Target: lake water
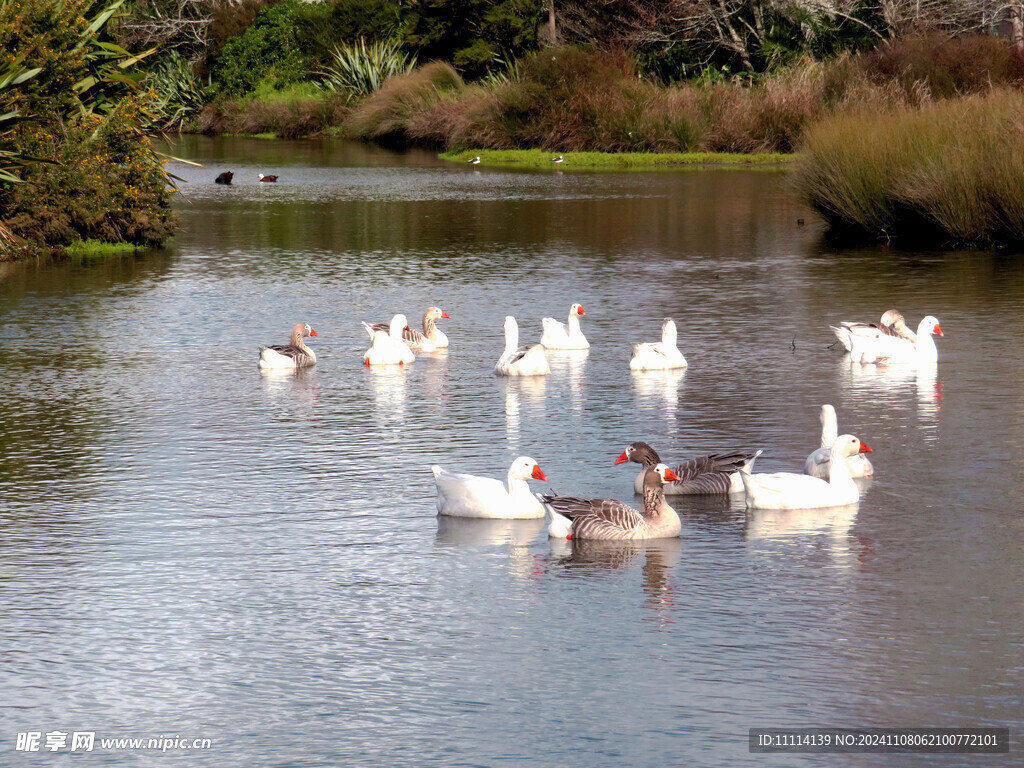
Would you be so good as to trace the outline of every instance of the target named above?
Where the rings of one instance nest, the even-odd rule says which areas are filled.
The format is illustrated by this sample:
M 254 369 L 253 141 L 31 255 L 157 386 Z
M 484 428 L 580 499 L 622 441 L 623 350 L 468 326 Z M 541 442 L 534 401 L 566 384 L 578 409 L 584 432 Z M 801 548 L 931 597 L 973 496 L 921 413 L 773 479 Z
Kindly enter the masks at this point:
M 174 150 L 204 167 L 180 166 L 182 231 L 166 249 L 105 261 L 6 267 L 0 285 L 0 649 L 0 765 L 398 766 L 630 766 L 979 765 L 1008 757 L 752 755 L 746 741 L 751 727 L 1009 726 L 1018 752 L 1024 683 L 1024 382 L 1019 352 L 1024 328 L 1024 261 L 990 252 L 906 253 L 884 247 L 838 250 L 824 243 L 822 223 L 788 191 L 786 172 L 725 170 L 600 173 L 496 170 L 344 143 L 188 138 Z M 611 464 L 630 441 L 647 440 L 671 463 L 714 450 L 763 448 L 760 471 L 798 470 L 819 441 L 820 404 L 835 404 L 841 427 L 871 444 L 877 473 L 856 509 L 830 513 L 745 513 L 742 500 L 680 499 L 681 539 L 613 548 L 548 541 L 542 522 L 438 521 L 430 465 L 502 478 L 516 455 L 532 456 L 551 480 L 534 489 L 631 500 L 635 468 Z M 830 322 L 875 319 L 890 306 L 902 309 L 912 327 L 927 313 L 942 321 L 938 367 L 920 371 L 853 366 L 831 345 Z M 551 355 L 551 377 L 510 382 L 493 376 L 506 313 L 518 317 L 523 339 L 539 338 L 541 316 L 565 317 L 573 301 L 585 306 L 589 356 Z M 393 371 L 365 370 L 362 320 L 385 321 L 401 310 L 415 323 L 431 303 L 449 311 L 450 351 Z M 299 321 L 313 325 L 319 365 L 298 375 L 264 376 L 257 369 L 257 344 L 283 343 Z M 689 367 L 683 374 L 630 374 L 630 342 L 657 339 L 663 316 L 674 317 Z M 17 733 L 96 732 L 94 753 L 16 751 Z M 210 750 L 100 749 L 100 737 L 210 738 Z M 211 183 L 223 169 L 237 174 L 230 188 Z M 277 185 L 258 184 L 257 172 L 279 174 Z

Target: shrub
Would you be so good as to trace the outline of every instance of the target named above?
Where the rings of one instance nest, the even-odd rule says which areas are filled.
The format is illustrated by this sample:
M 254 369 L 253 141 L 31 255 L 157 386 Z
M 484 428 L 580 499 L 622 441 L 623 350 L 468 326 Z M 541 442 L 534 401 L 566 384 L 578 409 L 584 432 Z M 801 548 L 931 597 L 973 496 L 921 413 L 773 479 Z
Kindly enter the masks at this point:
M 176 218 L 170 210 L 171 189 L 161 161 L 149 140 L 160 105 L 154 93 L 138 89 L 139 79 L 130 70 L 138 59 L 99 37 L 117 4 L 95 6 L 90 0 L 67 0 L 61 3 L 40 0 L 0 3 L 0 73 L 15 62 L 38 71 L 37 75 L 2 89 L 6 118 L 15 110 L 21 122 L 0 136 L 0 156 L 44 158 L 46 163 L 23 163 L 18 173 L 23 182 L 0 185 L 0 230 L 24 239 L 17 248 L 25 254 L 43 252 L 86 238 L 144 244 L 162 242 L 173 230 Z
M 333 54 L 333 65 L 323 68 L 320 73 L 325 78 L 320 85 L 326 90 L 342 94 L 347 98 L 366 95 L 377 91 L 389 77 L 409 72 L 415 67 L 416 59 L 401 52 L 399 42 L 395 40 L 377 41 L 367 44 L 365 38 L 360 38 L 356 43 L 335 47 Z
M 1024 162 L 1018 149 L 1024 141 L 1024 93 L 1003 90 L 953 101 L 935 102 L 917 110 L 900 107 L 881 113 L 859 113 L 825 119 L 810 129 L 794 181 L 806 200 L 835 227 L 870 235 L 900 236 L 915 234 L 962 242 L 1024 241 Z
M 311 3 L 300 0 L 284 0 L 271 4 L 256 4 L 251 0 L 244 8 L 258 10 L 251 23 L 239 35 L 226 39 L 213 70 L 214 76 L 228 95 L 243 95 L 256 90 L 260 83 L 269 83 L 274 89 L 302 80 L 330 61 L 332 50 L 341 43 L 363 36 L 389 35 L 398 27 L 400 6 L 397 0 L 337 0 L 333 2 Z
M 407 140 L 407 125 L 412 117 L 460 91 L 463 87 L 462 79 L 451 65 L 440 62 L 432 62 L 409 73 L 395 76 L 388 80 L 382 88 L 370 96 L 353 111 L 346 122 L 346 129 L 353 136 L 401 143 Z

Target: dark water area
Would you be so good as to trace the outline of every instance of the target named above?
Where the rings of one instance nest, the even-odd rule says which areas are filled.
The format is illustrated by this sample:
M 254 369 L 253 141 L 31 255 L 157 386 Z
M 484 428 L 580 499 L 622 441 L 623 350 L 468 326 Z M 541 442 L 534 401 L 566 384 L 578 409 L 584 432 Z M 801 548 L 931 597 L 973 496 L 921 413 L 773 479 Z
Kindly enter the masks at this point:
M 842 250 L 825 245 L 822 223 L 789 192 L 786 171 L 719 170 L 630 172 L 516 171 L 446 163 L 426 152 L 395 153 L 359 144 L 189 137 L 172 151 L 203 166 L 180 165 L 182 230 L 167 248 L 112 260 L 4 267 L 0 289 L 0 765 L 393 766 L 397 765 L 734 766 L 1014 764 L 1024 691 L 1024 467 L 1024 389 L 1019 351 L 1024 312 L 1024 260 L 989 252 L 899 252 L 883 247 Z M 645 439 L 670 463 L 715 450 L 763 448 L 759 471 L 798 471 L 819 442 L 822 403 L 835 405 L 841 428 L 871 444 L 877 474 L 854 509 L 823 512 L 746 512 L 742 498 L 674 500 L 683 522 L 680 539 L 611 547 L 549 541 L 542 521 L 437 520 L 431 465 L 503 478 L 515 456 L 535 457 L 557 492 L 633 500 L 634 469 L 611 464 L 628 442 Z M 757 755 L 747 752 L 749 727 L 1010 727 L 1011 755 Z M 852 366 L 827 328 L 840 320 L 875 320 L 897 306 L 911 323 L 935 314 L 945 332 L 934 368 Z M 550 354 L 551 377 L 507 382 L 494 376 L 505 314 L 517 316 L 522 340 L 539 339 L 542 316 L 564 318 L 574 301 L 584 305 L 589 355 Z M 444 307 L 451 349 L 396 370 L 367 370 L 361 363 L 369 341 L 359 321 L 385 321 L 401 310 L 415 322 L 429 304 Z M 316 328 L 317 367 L 295 375 L 260 375 L 256 345 L 283 342 L 300 320 Z M 664 316 L 675 318 L 686 371 L 631 373 L 629 343 L 656 340 Z M 100 737 L 210 738 L 207 750 L 103 749 Z M 47 751 L 46 732 L 96 732 L 94 752 Z M 16 750 L 19 732 L 42 732 L 41 752 Z M 224 169 L 236 172 L 231 187 L 212 183 Z

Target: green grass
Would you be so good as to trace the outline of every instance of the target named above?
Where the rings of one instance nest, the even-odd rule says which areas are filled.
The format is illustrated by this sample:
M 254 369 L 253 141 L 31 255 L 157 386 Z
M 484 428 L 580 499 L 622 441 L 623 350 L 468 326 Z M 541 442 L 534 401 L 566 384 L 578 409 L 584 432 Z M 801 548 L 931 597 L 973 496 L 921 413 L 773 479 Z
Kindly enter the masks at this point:
M 682 166 L 746 166 L 779 165 L 791 162 L 795 156 L 781 153 L 758 153 L 752 154 L 696 152 L 692 153 L 582 152 L 555 153 L 539 150 L 470 150 L 457 152 L 446 152 L 439 155 L 442 159 L 454 162 L 467 162 L 479 154 L 482 165 L 512 166 L 528 168 L 593 169 L 610 168 L 626 168 L 637 169 Z M 565 158 L 562 164 L 553 164 L 552 159 L 560 154 Z
M 68 246 L 65 250 L 68 256 L 79 258 L 95 258 L 121 256 L 135 253 L 143 247 L 132 243 L 109 242 L 90 239 L 77 241 Z

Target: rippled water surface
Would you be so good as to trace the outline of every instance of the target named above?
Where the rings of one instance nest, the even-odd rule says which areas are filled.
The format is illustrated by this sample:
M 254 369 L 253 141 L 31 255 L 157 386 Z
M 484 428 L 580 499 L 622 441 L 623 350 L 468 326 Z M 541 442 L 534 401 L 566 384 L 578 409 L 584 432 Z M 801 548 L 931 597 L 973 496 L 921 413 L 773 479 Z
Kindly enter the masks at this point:
M 819 221 L 793 198 L 781 171 L 517 172 L 442 163 L 431 154 L 399 154 L 348 144 L 189 139 L 175 150 L 205 167 L 180 166 L 182 231 L 167 249 L 116 260 L 7 268 L 0 283 L 0 649 L 0 765 L 219 766 L 462 765 L 658 766 L 979 764 L 976 757 L 750 755 L 749 727 L 1020 726 L 1024 680 L 1021 345 L 1024 268 L 1019 258 L 983 252 L 935 254 L 829 248 Z M 745 513 L 742 500 L 680 500 L 681 539 L 618 547 L 549 543 L 541 521 L 438 521 L 430 465 L 502 477 L 516 455 L 535 457 L 558 492 L 631 499 L 635 469 L 611 464 L 631 440 L 646 439 L 670 462 L 717 449 L 763 448 L 760 470 L 798 470 L 819 439 L 818 407 L 834 403 L 842 427 L 871 444 L 877 473 L 856 509 L 827 513 Z M 934 313 L 945 332 L 935 370 L 855 368 L 834 348 L 827 325 L 840 320 L 873 320 L 893 305 L 912 323 Z M 523 339 L 539 338 L 541 316 L 565 317 L 572 302 L 583 303 L 589 355 L 551 354 L 551 377 L 506 382 L 493 376 L 506 313 L 518 317 Z M 420 358 L 405 370 L 367 371 L 360 362 L 368 341 L 359 323 L 405 312 L 414 320 L 432 303 L 449 311 L 450 353 Z M 27 731 L 96 731 L 96 737 L 210 738 L 208 751 L 15 752 L 15 735 Z M 256 345 L 283 342 L 299 320 L 316 328 L 317 367 L 297 375 L 263 376 L 256 368 Z M 630 374 L 630 342 L 656 339 L 663 316 L 675 317 L 689 366 L 684 374 Z M 216 187 L 213 176 L 230 168 L 236 184 Z M 256 182 L 260 172 L 280 174 L 276 186 Z

